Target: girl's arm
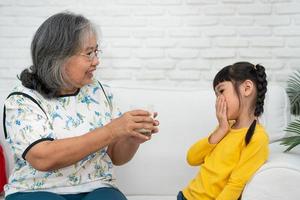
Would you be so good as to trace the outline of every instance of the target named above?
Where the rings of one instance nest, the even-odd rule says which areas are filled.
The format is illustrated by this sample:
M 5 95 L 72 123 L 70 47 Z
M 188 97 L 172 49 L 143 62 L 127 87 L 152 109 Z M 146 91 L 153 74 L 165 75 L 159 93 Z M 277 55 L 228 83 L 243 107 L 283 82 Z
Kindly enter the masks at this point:
M 245 148 L 242 152 L 240 160 L 238 164 L 233 171 L 226 185 L 222 191 L 216 199 L 217 200 L 237 200 L 241 194 L 243 189 L 246 184 L 259 168 L 264 164 L 268 157 L 269 152 L 268 147 L 269 140 L 264 132 L 257 132 L 253 137 L 251 141 Z
M 195 166 L 201 165 L 204 161 L 204 159 L 208 153 L 209 153 L 213 150 L 216 145 L 214 144 L 209 143 L 209 138 L 207 137 L 200 140 L 190 147 L 190 148 L 187 154 L 187 161 L 190 165 Z
M 218 120 L 219 124 L 219 125 L 211 135 L 207 138 L 205 138 L 199 141 L 192 146 L 189 150 L 187 156 L 187 161 L 190 165 L 195 166 L 202 164 L 204 161 L 205 156 L 215 147 L 215 145 L 219 143 L 225 136 L 228 132 L 229 128 L 229 124 L 227 118 L 226 102 L 224 97 L 221 95 L 219 95 L 216 100 L 215 108 L 216 110 L 216 116 Z

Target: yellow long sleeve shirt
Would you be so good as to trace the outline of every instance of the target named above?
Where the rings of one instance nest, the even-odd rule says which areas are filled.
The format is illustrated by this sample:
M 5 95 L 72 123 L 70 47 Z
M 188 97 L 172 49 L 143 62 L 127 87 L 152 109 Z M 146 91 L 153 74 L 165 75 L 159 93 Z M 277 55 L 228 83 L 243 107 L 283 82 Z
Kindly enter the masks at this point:
M 269 153 L 268 145 L 269 141 L 264 128 L 258 124 L 255 129 L 255 131 L 249 144 L 246 147 L 245 140 L 245 136 L 248 128 L 235 129 L 231 129 L 227 135 L 217 144 L 210 144 L 208 141 L 208 137 L 200 140 L 193 145 L 189 150 L 187 156 L 187 160 L 190 165 L 195 166 L 201 165 L 201 169 L 196 176 L 183 191 L 184 196 L 189 200 L 237 200 L 239 197 L 246 183 L 259 168 L 264 164 L 268 157 Z

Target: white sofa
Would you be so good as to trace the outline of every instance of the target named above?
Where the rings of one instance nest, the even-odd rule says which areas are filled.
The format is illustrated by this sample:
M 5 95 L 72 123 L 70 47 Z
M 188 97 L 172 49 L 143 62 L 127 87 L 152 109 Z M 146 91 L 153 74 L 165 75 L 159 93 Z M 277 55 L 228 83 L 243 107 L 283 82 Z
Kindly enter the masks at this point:
M 192 89 L 180 88 L 175 89 L 165 88 L 133 87 L 124 87 L 113 86 L 112 88 L 118 101 L 120 108 L 124 111 L 128 111 L 131 107 L 152 105 L 159 114 L 158 118 L 160 121 L 160 132 L 154 136 L 152 140 L 142 145 L 134 158 L 127 164 L 120 167 L 116 167 L 116 172 L 119 188 L 125 193 L 129 200 L 175 200 L 178 191 L 185 187 L 198 171 L 198 168 L 189 166 L 186 162 L 186 153 L 191 144 L 210 133 L 217 124 L 214 108 L 215 97 L 212 88 L 196 88 Z M 280 145 L 276 141 L 284 136 L 284 129 L 290 120 L 289 107 L 289 103 L 284 89 L 278 86 L 269 86 L 265 104 L 265 112 L 260 121 L 266 126 L 271 142 L 270 147 L 271 151 L 270 158 L 266 164 L 260 169 L 246 186 L 243 193 L 242 200 L 293 200 L 300 199 L 300 191 L 298 188 L 300 181 L 300 148 L 298 147 L 290 153 L 282 153 L 285 148 Z M 3 134 L 1 134 L 1 142 L 4 146 L 9 160 L 8 167 L 9 171 L 12 167 L 10 157 L 6 145 L 3 141 Z M 0 103 L 2 104 L 6 94 L 0 94 Z

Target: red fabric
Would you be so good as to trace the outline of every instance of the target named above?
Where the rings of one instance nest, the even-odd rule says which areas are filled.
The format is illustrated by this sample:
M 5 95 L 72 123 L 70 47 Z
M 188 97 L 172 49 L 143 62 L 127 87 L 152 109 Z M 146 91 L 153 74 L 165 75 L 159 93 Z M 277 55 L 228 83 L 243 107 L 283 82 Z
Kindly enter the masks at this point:
M 7 182 L 6 174 L 5 161 L 3 150 L 0 144 L 0 192 L 3 192 L 3 187 Z

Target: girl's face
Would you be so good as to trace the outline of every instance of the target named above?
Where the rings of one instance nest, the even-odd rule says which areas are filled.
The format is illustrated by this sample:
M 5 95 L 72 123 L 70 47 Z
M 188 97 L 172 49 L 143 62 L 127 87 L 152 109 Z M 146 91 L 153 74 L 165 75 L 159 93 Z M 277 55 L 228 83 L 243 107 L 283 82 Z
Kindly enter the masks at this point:
M 240 103 L 239 98 L 236 92 L 233 84 L 229 81 L 225 81 L 220 83 L 215 87 L 215 93 L 217 97 L 221 95 L 225 98 L 226 103 L 227 107 L 227 119 L 230 120 L 235 120 L 238 118 L 240 109 Z
M 97 56 L 96 55 L 98 48 L 97 42 L 95 36 L 90 36 L 86 41 L 83 49 L 78 53 L 69 58 L 66 62 L 64 66 L 65 68 L 65 73 L 67 77 L 67 81 L 73 88 L 80 88 L 84 86 L 85 85 L 92 83 L 93 74 L 96 69 L 97 65 L 99 64 L 99 60 Z

